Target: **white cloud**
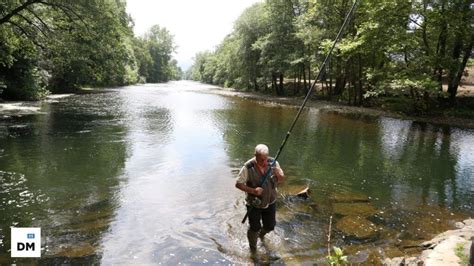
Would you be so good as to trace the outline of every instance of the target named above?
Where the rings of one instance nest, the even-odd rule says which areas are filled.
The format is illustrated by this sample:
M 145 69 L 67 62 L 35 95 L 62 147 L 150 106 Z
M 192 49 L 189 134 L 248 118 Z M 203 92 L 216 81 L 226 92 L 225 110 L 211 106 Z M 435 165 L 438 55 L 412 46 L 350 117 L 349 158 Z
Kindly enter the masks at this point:
M 157 24 L 168 29 L 175 37 L 175 42 L 178 47 L 175 57 L 182 68 L 185 69 L 192 64 L 192 58 L 197 52 L 205 50 L 211 50 L 222 41 L 223 38 L 232 31 L 233 22 L 237 19 L 244 9 L 261 0 L 127 0 L 127 12 L 131 14 L 135 22 L 135 34 L 140 35 L 147 31 L 151 26 Z

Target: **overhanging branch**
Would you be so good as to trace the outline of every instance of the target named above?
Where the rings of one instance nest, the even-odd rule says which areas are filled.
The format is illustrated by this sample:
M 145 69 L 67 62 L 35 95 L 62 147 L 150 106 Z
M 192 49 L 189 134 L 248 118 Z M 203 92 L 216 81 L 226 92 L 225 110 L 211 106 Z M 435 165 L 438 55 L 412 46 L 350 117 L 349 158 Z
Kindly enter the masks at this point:
M 45 47 L 36 41 L 34 37 L 29 34 L 25 29 L 16 23 L 12 21 L 9 20 L 5 22 L 11 24 L 15 27 L 19 29 L 23 35 L 27 38 L 35 45 L 39 47 L 44 50 L 45 48 Z
M 51 31 L 51 30 L 48 25 L 48 24 L 44 22 L 40 16 L 35 12 L 29 8 L 25 9 L 30 13 L 39 21 L 40 21 L 40 22 L 47 31 Z
M 6 15 L 4 17 L 0 18 L 0 25 L 4 23 L 9 22 L 11 18 L 25 9 L 29 6 L 34 4 L 40 2 L 40 0 L 28 0 L 20 6 L 19 6 L 11 11 Z

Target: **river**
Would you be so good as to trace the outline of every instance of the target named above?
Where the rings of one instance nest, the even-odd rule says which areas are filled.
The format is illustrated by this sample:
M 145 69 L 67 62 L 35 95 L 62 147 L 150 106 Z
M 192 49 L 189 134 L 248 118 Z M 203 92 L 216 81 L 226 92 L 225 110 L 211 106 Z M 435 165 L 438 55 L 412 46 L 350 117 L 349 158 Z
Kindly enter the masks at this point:
M 42 227 L 42 263 L 162 264 L 229 263 L 250 263 L 245 226 L 240 222 L 244 215 L 243 194 L 234 187 L 236 175 L 244 162 L 251 157 L 256 143 L 269 144 L 271 155 L 275 153 L 297 111 L 296 107 L 267 103 L 209 93 L 205 84 L 182 81 L 163 84 L 151 84 L 110 89 L 98 93 L 84 94 L 42 103 L 40 114 L 18 116 L 0 115 L 0 263 L 30 263 L 36 259 L 10 259 L 10 227 Z M 474 214 L 474 131 L 390 118 L 343 114 L 312 108 L 304 111 L 279 160 L 288 180 L 280 189 L 277 212 L 277 228 L 268 236 L 267 246 L 259 246 L 260 260 L 264 262 L 285 263 L 320 263 L 325 261 L 329 220 L 332 215 L 331 244 L 342 247 L 352 262 L 365 262 L 414 251 L 413 245 L 453 226 L 454 222 Z M 311 198 L 304 200 L 292 197 L 293 193 L 307 185 L 311 188 Z

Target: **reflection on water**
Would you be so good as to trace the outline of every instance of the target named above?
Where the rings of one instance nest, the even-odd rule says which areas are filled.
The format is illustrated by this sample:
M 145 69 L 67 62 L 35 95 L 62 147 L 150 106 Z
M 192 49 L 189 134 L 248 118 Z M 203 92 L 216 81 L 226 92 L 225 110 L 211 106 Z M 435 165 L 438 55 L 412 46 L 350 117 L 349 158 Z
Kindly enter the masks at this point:
M 43 236 L 43 261 L 48 263 L 74 261 L 81 262 L 95 260 L 102 233 L 108 228 L 115 206 L 114 194 L 118 185 L 118 179 L 124 166 L 126 155 L 126 148 L 122 138 L 126 132 L 121 122 L 120 114 L 116 114 L 113 109 L 117 107 L 117 98 L 112 94 L 106 93 L 102 95 L 88 95 L 71 97 L 68 101 L 43 106 L 44 114 L 18 117 L 3 117 L 0 121 L 0 148 L 3 152 L 0 158 L 0 227 L 2 238 L 0 242 L 0 263 L 10 263 L 15 261 L 24 263 L 31 260 L 11 260 L 9 255 L 10 241 L 10 226 L 25 227 L 41 227 Z
M 296 112 L 296 108 L 277 105 L 260 104 L 254 101 L 203 93 L 209 87 L 191 82 L 173 82 L 168 84 L 135 86 L 112 90 L 105 93 L 73 96 L 58 103 L 44 103 L 40 115 L 0 118 L 0 236 L 0 263 L 25 262 L 29 260 L 11 260 L 8 255 L 10 226 L 41 226 L 46 237 L 42 261 L 57 263 L 65 262 L 117 264 L 240 263 L 250 262 L 245 234 L 247 226 L 240 223 L 244 213 L 243 194 L 234 188 L 234 178 L 242 164 L 250 157 L 256 143 L 267 143 L 275 153 Z M 332 244 L 344 247 L 352 262 L 374 262 L 384 256 L 395 256 L 416 251 L 416 244 L 451 226 L 454 221 L 473 214 L 474 186 L 474 132 L 393 119 L 337 114 L 308 108 L 302 115 L 279 161 L 285 170 L 289 180 L 281 188 L 277 214 L 278 224 L 265 246 L 259 247 L 262 261 L 281 263 L 324 263 L 329 217 L 333 216 Z M 312 194 L 309 200 L 296 199 L 290 195 L 305 185 L 311 186 Z

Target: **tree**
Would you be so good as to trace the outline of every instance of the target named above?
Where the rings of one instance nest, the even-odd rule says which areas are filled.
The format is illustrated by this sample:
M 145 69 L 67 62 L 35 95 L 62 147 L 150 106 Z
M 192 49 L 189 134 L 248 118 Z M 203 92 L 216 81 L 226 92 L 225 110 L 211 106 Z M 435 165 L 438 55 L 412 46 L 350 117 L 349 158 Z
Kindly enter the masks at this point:
M 152 60 L 150 66 L 147 70 L 147 81 L 152 82 L 159 82 L 168 81 L 171 73 L 170 65 L 171 55 L 175 50 L 175 47 L 173 43 L 173 37 L 169 31 L 165 28 L 155 25 L 146 33 L 144 37 L 148 51 Z
M 36 99 L 45 93 L 45 88 L 49 74 L 45 72 L 41 65 L 45 62 L 42 57 L 46 49 L 46 44 L 51 37 L 52 33 L 55 29 L 53 21 L 47 17 L 53 13 L 59 13 L 74 20 L 79 18 L 74 10 L 76 3 L 72 1 L 33 0 L 21 1 L 16 0 L 14 1 L 3 1 L 0 6 L 0 83 L 4 83 L 4 88 L 2 93 L 2 97 L 13 99 Z
M 6 83 L 6 88 L 3 93 L 3 97 L 23 99 L 34 99 L 39 97 L 45 87 L 53 91 L 70 91 L 86 85 L 94 86 L 121 85 L 136 82 L 137 78 L 137 69 L 133 53 L 131 40 L 133 36 L 131 18 L 125 13 L 125 1 L 103 0 L 85 1 L 28 0 L 26 1 L 11 1 L 3 3 L 0 21 L 0 35 L 3 40 L 1 63 L 0 82 Z M 11 82 L 12 77 L 16 82 Z
M 155 25 L 144 37 L 136 38 L 133 34 L 133 21 L 127 13 L 125 0 L 12 0 L 0 2 L 0 81 L 1 97 L 9 99 L 38 99 L 49 90 L 54 92 L 73 91 L 85 86 L 114 86 L 131 84 L 140 81 L 160 82 L 178 78 L 181 74 L 176 61 L 171 60 L 174 50 L 173 37 L 167 29 Z
M 272 88 L 276 91 L 277 95 L 284 95 L 283 81 L 285 73 L 289 70 L 291 61 L 296 58 L 290 56 L 294 51 L 298 52 L 298 49 L 302 47 L 301 42 L 295 36 L 295 29 L 293 23 L 296 17 L 295 6 L 292 1 L 282 0 L 267 0 L 265 3 L 265 11 L 264 16 L 267 16 L 268 22 L 270 26 L 270 31 L 256 41 L 255 46 L 261 53 L 259 63 L 266 66 L 266 72 L 271 76 Z M 279 84 L 276 83 L 278 79 Z
M 384 1 L 369 0 L 360 1 L 325 69 L 321 69 L 321 92 L 328 98 L 335 97 L 354 105 L 363 105 L 366 100 L 382 95 L 410 99 L 416 112 L 428 107 L 427 103 L 443 98 L 442 85 L 447 85 L 450 101 L 454 102 L 461 77 L 472 53 L 474 34 L 473 26 L 474 6 L 469 0 Z M 283 85 L 284 78 L 294 78 L 294 95 L 299 94 L 300 82 L 302 78 L 306 89 L 306 80 L 311 80 L 312 71 L 317 69 L 328 52 L 354 0 L 268 0 L 263 3 L 256 4 L 245 10 L 234 25 L 234 30 L 222 42 L 215 51 L 198 54 L 193 69 L 193 77 L 204 82 L 229 85 L 248 90 L 267 86 L 267 80 L 271 82 L 271 87 L 279 96 L 285 93 Z
M 241 73 L 242 84 L 236 84 L 248 89 L 252 87 L 257 92 L 262 85 L 266 87 L 265 83 L 258 82 L 258 79 L 261 78 L 263 66 L 259 63 L 261 56 L 261 50 L 254 46 L 258 39 L 268 33 L 269 27 L 264 3 L 258 3 L 246 9 L 234 24 L 234 31 L 236 46 L 238 60 L 233 63 L 239 65 L 235 67 L 239 69 L 239 71 L 234 71 Z
M 54 37 L 54 42 L 50 43 L 48 57 L 52 61 L 50 70 L 52 74 L 50 89 L 54 91 L 74 90 L 82 86 L 101 86 L 130 84 L 137 81 L 137 68 L 133 48 L 131 21 L 125 11 L 125 3 L 121 1 L 112 1 L 97 0 L 89 1 L 75 10 L 81 15 L 81 19 L 87 26 L 76 23 L 72 24 L 58 13 L 54 19 L 61 28 L 67 29 L 68 35 L 60 30 Z

